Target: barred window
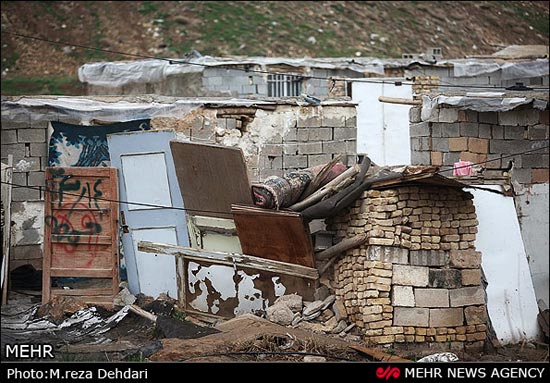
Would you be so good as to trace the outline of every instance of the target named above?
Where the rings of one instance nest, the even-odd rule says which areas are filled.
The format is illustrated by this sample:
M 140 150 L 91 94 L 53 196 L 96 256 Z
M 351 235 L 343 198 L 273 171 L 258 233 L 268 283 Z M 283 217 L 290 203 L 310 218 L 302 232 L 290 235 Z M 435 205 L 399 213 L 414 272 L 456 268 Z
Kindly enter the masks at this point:
M 301 94 L 302 84 L 302 77 L 298 76 L 281 74 L 269 74 L 267 82 L 268 84 L 268 97 L 281 97 L 298 96 Z

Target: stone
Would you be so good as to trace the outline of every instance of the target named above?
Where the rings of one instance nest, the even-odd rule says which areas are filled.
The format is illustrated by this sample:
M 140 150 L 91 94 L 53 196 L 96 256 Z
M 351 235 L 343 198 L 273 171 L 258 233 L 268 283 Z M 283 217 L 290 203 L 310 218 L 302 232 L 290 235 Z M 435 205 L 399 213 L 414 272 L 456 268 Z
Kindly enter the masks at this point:
M 302 316 L 302 320 L 306 321 L 310 321 L 317 318 L 321 315 L 321 311 L 317 311 L 312 314 L 308 315 L 304 315 Z
M 455 307 L 475 305 L 485 305 L 485 293 L 484 289 L 480 285 L 475 287 L 466 287 L 457 289 L 449 290 L 449 294 L 450 302 L 451 307 Z
M 394 285 L 392 292 L 392 306 L 411 307 L 415 307 L 415 299 L 412 286 L 402 286 Z
M 486 306 L 470 306 L 464 308 L 464 313 L 467 325 L 482 325 L 487 323 L 487 313 Z
M 429 274 L 429 286 L 437 288 L 456 288 L 461 287 L 461 275 L 460 270 L 452 269 L 430 269 Z
M 337 320 L 347 319 L 348 315 L 346 311 L 346 309 L 342 300 L 337 298 L 333 304 L 332 306 L 332 310 L 334 313 Z
M 328 287 L 326 285 L 322 285 L 314 291 L 314 299 L 317 300 L 323 300 L 329 296 L 330 295 L 330 291 Z
M 463 325 L 464 320 L 463 311 L 461 308 L 447 308 L 443 309 L 430 309 L 429 318 L 429 327 L 446 327 L 459 326 Z
M 326 329 L 326 332 L 330 332 L 338 325 L 339 321 L 338 322 L 334 316 L 328 320 L 324 322 L 324 325 Z
M 462 285 L 467 286 L 476 285 L 476 286 L 481 284 L 481 270 L 479 269 L 462 269 L 461 272 Z
M 449 307 L 449 295 L 447 289 L 430 289 L 416 288 L 414 291 L 416 307 Z
M 307 355 L 303 357 L 303 362 L 310 363 L 326 362 L 327 361 L 325 357 L 321 356 Z
M 356 325 L 355 323 L 351 323 L 351 324 L 347 326 L 344 330 L 339 333 L 339 335 L 340 337 L 344 337 L 347 333 L 353 329 Z
M 321 311 L 326 309 L 334 303 L 336 299 L 336 297 L 335 295 L 331 295 L 327 297 L 322 301 Z
M 332 310 L 328 309 L 326 309 L 322 311 L 320 317 L 319 317 L 322 322 L 326 321 L 334 317 L 335 316 Z
M 290 294 L 288 295 L 284 295 L 275 300 L 274 305 L 281 304 L 282 304 L 288 307 L 291 311 L 295 312 L 299 312 L 302 310 L 303 302 L 303 297 L 297 294 Z
M 412 266 L 398 265 L 397 264 L 393 266 L 393 270 L 392 283 L 399 285 L 407 285 L 411 286 L 424 287 L 428 285 L 428 280 L 429 268 L 427 267 Z
M 343 320 L 340 320 L 336 326 L 335 326 L 331 332 L 332 333 L 336 334 L 342 332 L 347 326 L 347 322 Z
M 293 320 L 291 324 L 291 326 L 295 326 L 302 321 L 302 318 L 300 313 L 295 313 L 294 316 Z
M 429 319 L 429 308 L 417 308 L 399 307 L 395 307 L 393 315 L 394 315 L 393 324 L 395 326 L 407 326 L 428 327 Z
M 317 313 L 315 312 L 319 312 L 323 309 L 324 303 L 324 301 L 318 300 L 307 304 L 302 313 L 303 316 L 307 316 Z
M 294 314 L 287 305 L 281 304 L 276 304 L 267 308 L 266 313 L 266 317 L 269 321 L 285 326 L 292 324 L 294 319 Z
M 125 286 L 114 298 L 113 303 L 116 306 L 124 306 L 133 304 L 136 300 L 137 298 L 132 294 L 130 292 Z

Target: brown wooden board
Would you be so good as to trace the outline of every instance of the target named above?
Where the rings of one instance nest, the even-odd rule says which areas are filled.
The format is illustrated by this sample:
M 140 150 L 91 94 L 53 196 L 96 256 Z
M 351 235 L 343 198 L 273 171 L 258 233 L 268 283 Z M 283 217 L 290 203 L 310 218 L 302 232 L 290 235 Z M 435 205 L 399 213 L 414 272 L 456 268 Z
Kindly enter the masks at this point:
M 177 176 L 185 208 L 189 214 L 225 218 L 231 218 L 231 204 L 252 204 L 252 199 L 249 180 L 243 154 L 240 148 L 201 144 L 171 140 L 170 144 Z
M 117 172 L 116 168 L 52 167 L 46 169 L 46 176 L 43 278 L 42 302 L 46 303 L 56 295 L 75 295 L 73 290 L 52 289 L 52 277 L 74 277 L 107 278 L 111 280 L 110 287 L 106 289 L 84 289 L 80 291 L 80 296 L 85 303 L 110 305 L 119 289 L 118 234 L 118 187 Z
M 243 253 L 263 258 L 315 268 L 314 252 L 309 227 L 304 221 L 300 213 L 285 211 L 279 211 L 259 208 L 252 206 L 232 205 L 232 211 Z

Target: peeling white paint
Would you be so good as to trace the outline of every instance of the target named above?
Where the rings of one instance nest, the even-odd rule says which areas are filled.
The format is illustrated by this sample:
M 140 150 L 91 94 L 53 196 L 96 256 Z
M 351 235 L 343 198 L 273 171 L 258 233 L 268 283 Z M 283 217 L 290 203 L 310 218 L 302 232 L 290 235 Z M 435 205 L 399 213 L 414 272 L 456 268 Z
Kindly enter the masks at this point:
M 283 296 L 286 290 L 286 288 L 280 281 L 280 277 L 272 277 L 272 281 L 274 285 L 275 296 L 278 297 Z
M 198 282 L 198 288 L 202 292 L 189 304 L 194 308 L 200 311 L 207 312 L 211 309 L 213 314 L 219 312 L 219 300 L 213 301 L 213 307 L 209 307 L 208 302 L 209 291 L 206 282 L 208 278 L 213 290 L 220 294 L 220 299 L 224 301 L 230 298 L 234 298 L 237 294 L 232 277 L 234 273 L 234 269 L 228 266 L 218 265 L 204 266 L 193 262 L 189 262 L 188 271 L 188 289 L 191 294 L 196 294 L 197 290 L 195 286 Z
M 248 275 L 244 271 L 240 270 L 236 273 L 242 278 L 238 285 L 238 306 L 234 309 L 234 313 L 236 316 L 241 314 L 250 313 L 259 310 L 263 310 L 265 307 L 262 291 L 254 287 L 254 279 L 259 278 L 260 274 Z
M 19 171 L 20 172 L 26 172 L 30 170 L 32 166 L 32 162 L 27 161 L 23 159 L 21 159 L 15 166 L 15 170 Z
M 11 217 L 11 221 L 15 223 L 11 228 L 11 236 L 14 246 L 42 244 L 44 231 L 43 225 L 44 221 L 44 202 L 40 201 L 31 201 L 27 202 L 22 202 L 20 208 L 12 208 Z

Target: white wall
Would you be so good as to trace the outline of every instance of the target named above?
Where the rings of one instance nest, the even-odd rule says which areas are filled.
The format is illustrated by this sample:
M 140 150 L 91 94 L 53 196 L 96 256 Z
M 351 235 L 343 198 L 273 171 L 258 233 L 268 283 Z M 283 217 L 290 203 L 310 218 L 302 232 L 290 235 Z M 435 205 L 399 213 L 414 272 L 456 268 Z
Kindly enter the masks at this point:
M 409 125 L 409 113 L 410 105 L 391 104 L 378 101 L 378 96 L 412 99 L 412 85 L 394 86 L 393 80 L 405 81 L 405 79 L 389 79 L 385 78 L 384 81 L 392 81 L 392 83 L 352 82 L 352 100 L 358 103 L 357 110 L 357 154 L 366 154 L 378 165 L 394 165 L 411 164 L 411 159 Z M 371 80 L 375 82 L 376 78 Z
M 533 284 L 531 277 L 523 243 L 513 198 L 482 190 L 470 190 L 474 196 L 474 203 L 479 223 L 476 241 L 476 249 L 482 253 L 482 267 L 488 283 L 486 291 L 488 312 L 495 332 L 501 344 L 517 343 L 523 339 L 534 339 L 538 337 L 539 331 L 537 320 L 538 311 Z M 500 190 L 500 186 L 490 186 L 486 185 L 482 187 Z
M 550 229 L 549 220 L 549 184 L 535 184 L 530 187 L 522 194 L 515 198 L 524 246 L 526 251 L 537 300 L 541 299 L 550 307 L 549 292 L 549 238 L 548 234 Z

